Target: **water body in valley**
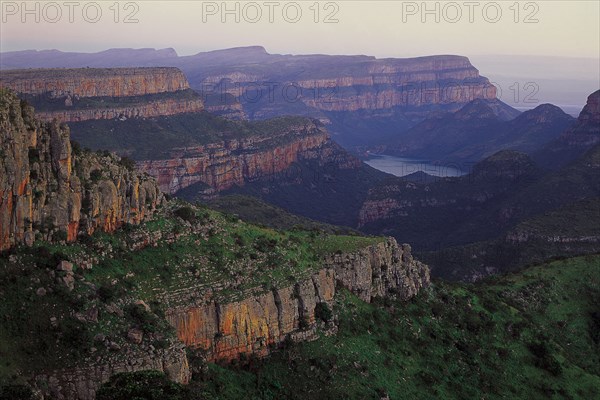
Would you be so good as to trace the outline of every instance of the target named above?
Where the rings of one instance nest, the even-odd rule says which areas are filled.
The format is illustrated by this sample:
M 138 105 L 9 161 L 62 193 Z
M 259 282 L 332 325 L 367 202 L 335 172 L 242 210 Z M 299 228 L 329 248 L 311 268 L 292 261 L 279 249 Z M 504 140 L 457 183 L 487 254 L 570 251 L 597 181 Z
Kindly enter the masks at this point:
M 418 160 L 385 155 L 375 155 L 366 160 L 365 163 L 372 167 L 384 172 L 400 177 L 412 174 L 420 171 L 436 177 L 456 177 L 464 175 L 471 171 L 469 166 L 465 165 L 434 163 L 422 160 Z

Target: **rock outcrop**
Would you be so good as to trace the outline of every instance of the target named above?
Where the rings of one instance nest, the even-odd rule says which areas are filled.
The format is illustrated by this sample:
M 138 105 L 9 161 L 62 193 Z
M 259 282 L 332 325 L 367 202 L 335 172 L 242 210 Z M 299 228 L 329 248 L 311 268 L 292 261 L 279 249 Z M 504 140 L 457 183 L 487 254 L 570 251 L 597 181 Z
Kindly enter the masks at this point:
M 69 129 L 57 123 L 41 123 L 35 119 L 33 110 L 9 91 L 0 90 L 0 152 L 2 157 L 0 180 L 0 250 L 5 250 L 19 243 L 32 244 L 36 237 L 72 241 L 81 233 L 90 234 L 96 230 L 111 231 L 126 223 L 137 224 L 150 215 L 163 198 L 153 178 L 136 174 L 120 163 L 116 156 L 74 152 L 71 146 Z
M 589 150 L 600 143 L 600 90 L 589 95 L 587 102 L 574 125 L 569 129 L 565 130 L 563 134 L 544 148 L 534 155 L 534 159 L 543 166 L 552 169 L 558 169 L 575 160 Z
M 561 140 L 570 145 L 574 145 L 590 147 L 600 142 L 600 89 L 590 95 L 587 100 L 586 106 L 582 110 L 574 127 L 568 130 L 561 136 Z
M 3 71 L 0 75 L 0 86 L 11 89 L 35 104 L 38 109 L 38 118 L 44 121 L 58 120 L 62 122 L 71 122 L 102 119 L 130 118 L 163 116 L 203 111 L 204 107 L 202 99 L 191 90 L 183 73 L 178 68 L 113 68 L 109 69 L 89 68 L 79 69 L 39 69 Z
M 9 88 L 18 93 L 33 95 L 44 95 L 48 94 L 53 98 L 61 98 L 69 96 L 86 97 L 124 97 L 145 95 L 189 89 L 189 85 L 183 73 L 178 68 L 105 68 L 51 69 L 38 69 L 2 71 L 0 78 L 0 86 Z
M 96 109 L 65 110 L 55 111 L 43 111 L 37 113 L 37 117 L 43 121 L 52 121 L 55 119 L 62 122 L 76 122 L 89 120 L 110 119 L 143 118 L 199 112 L 205 109 L 201 99 L 179 100 L 181 99 L 167 99 L 159 101 L 152 101 L 131 106 L 126 106 Z
M 409 107 L 459 103 L 464 104 L 475 99 L 496 99 L 496 88 L 474 68 L 466 57 L 456 56 L 436 56 L 407 59 L 378 59 L 362 56 L 269 56 L 264 59 L 259 68 L 247 66 L 245 59 L 238 65 L 224 65 L 218 70 L 211 65 L 197 67 L 192 71 L 190 66 L 183 66 L 193 78 L 192 86 L 198 90 L 214 89 L 220 93 L 229 93 L 253 109 L 252 103 L 262 103 L 263 108 L 268 109 L 278 102 L 280 107 L 293 107 L 298 100 L 309 107 L 324 111 L 382 110 L 397 107 Z M 302 68 L 300 74 L 291 74 L 294 67 Z M 264 110 L 254 110 L 263 118 Z M 285 76 L 288 69 L 291 76 Z M 263 94 L 258 99 L 256 93 Z M 203 55 L 199 54 L 197 58 L 202 59 Z M 326 68 L 333 65 L 337 68 Z
M 242 186 L 245 182 L 267 177 L 272 177 L 288 168 L 300 158 L 311 158 L 323 156 L 316 152 L 333 146 L 327 133 L 320 124 L 305 119 L 305 123 L 295 126 L 287 126 L 285 130 L 276 135 L 268 137 L 255 137 L 223 141 L 202 146 L 172 150 L 170 158 L 161 160 L 146 160 L 138 163 L 138 169 L 156 177 L 163 192 L 172 193 L 201 182 L 218 191 L 229 189 L 235 185 Z M 361 162 L 350 156 L 346 163 L 348 168 L 356 168 Z
M 167 319 L 176 328 L 178 339 L 188 346 L 201 351 L 208 361 L 237 359 L 241 354 L 264 356 L 286 339 L 298 341 L 315 337 L 318 314 L 318 304 L 323 303 L 332 308 L 335 295 L 343 287 L 368 302 L 377 297 L 394 296 L 406 300 L 416 295 L 419 289 L 429 284 L 429 270 L 427 266 L 413 259 L 409 245 L 399 246 L 393 238 L 386 241 L 351 253 L 334 254 L 325 258 L 323 268 L 305 280 L 284 288 L 276 288 L 271 291 L 233 303 L 223 304 L 212 302 L 208 304 L 176 307 L 167 310 Z
M 133 372 L 147 370 L 157 370 L 165 373 L 169 379 L 179 383 L 185 384 L 189 383 L 191 376 L 185 349 L 180 343 L 165 349 L 158 349 L 137 354 L 130 354 L 125 358 L 119 359 L 101 360 L 91 365 L 68 369 L 52 371 L 51 373 L 38 375 L 35 380 L 35 385 L 44 398 L 56 400 L 91 400 L 95 399 L 97 391 L 102 383 L 107 381 L 112 375 L 122 372 Z

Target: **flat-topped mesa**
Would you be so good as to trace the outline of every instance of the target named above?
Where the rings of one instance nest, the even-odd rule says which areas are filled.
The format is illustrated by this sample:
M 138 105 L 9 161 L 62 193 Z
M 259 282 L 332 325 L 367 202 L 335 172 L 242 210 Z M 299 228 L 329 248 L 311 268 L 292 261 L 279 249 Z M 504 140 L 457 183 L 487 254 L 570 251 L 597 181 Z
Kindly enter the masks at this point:
M 0 252 L 20 243 L 32 244 L 37 237 L 53 240 L 73 241 L 81 233 L 90 234 L 96 230 L 111 231 L 126 223 L 138 224 L 154 212 L 162 197 L 155 181 L 150 177 L 138 175 L 120 162 L 116 156 L 74 151 L 71 146 L 69 129 L 56 123 L 42 123 L 35 119 L 32 108 L 23 104 L 16 95 L 4 89 L 0 90 Z
M 72 122 L 90 120 L 164 116 L 202 111 L 204 108 L 203 99 L 189 88 L 189 84 L 183 73 L 178 68 L 163 67 L 159 68 L 105 68 L 7 70 L 0 73 L 0 86 L 13 90 L 32 103 L 38 112 L 37 117 L 44 122 L 56 119 L 62 122 Z
M 167 318 L 176 330 L 177 336 L 186 346 L 201 350 L 208 361 L 236 359 L 243 354 L 267 355 L 272 349 L 286 340 L 299 341 L 315 338 L 319 311 L 325 303 L 331 309 L 336 293 L 345 288 L 368 303 L 373 299 L 394 296 L 406 300 L 416 295 L 420 289 L 429 285 L 429 268 L 412 257 L 409 245 L 399 245 L 391 237 L 387 241 L 372 245 L 354 252 L 337 254 L 325 257 L 322 268 L 306 279 L 288 287 L 275 288 L 268 292 L 231 303 L 222 304 L 215 302 L 197 306 L 191 305 L 169 308 L 166 313 Z M 179 290 L 176 296 L 186 296 L 185 290 Z M 201 293 L 195 293 L 195 298 L 202 298 Z
M 402 59 L 376 59 L 371 57 L 325 56 L 281 56 L 291 65 L 298 63 L 303 68 L 301 73 L 287 76 L 286 71 L 289 66 L 277 68 L 280 61 L 275 61 L 260 68 L 252 68 L 253 73 L 244 73 L 245 64 L 229 69 L 226 65 L 220 70 L 210 70 L 201 75 L 201 85 L 212 85 L 221 83 L 221 89 L 243 100 L 244 91 L 256 86 L 257 82 L 279 82 L 284 89 L 290 85 L 299 87 L 297 99 L 309 107 L 324 111 L 382 110 L 397 107 L 415 107 L 435 105 L 451 105 L 456 104 L 456 108 L 476 99 L 496 100 L 496 88 L 463 56 L 444 55 Z M 289 93 L 285 92 L 282 99 L 277 98 L 277 88 L 275 88 L 275 101 L 284 102 Z M 194 87 L 199 86 L 197 81 L 193 81 Z
M 189 89 L 188 81 L 179 69 L 171 67 L 152 67 L 150 68 L 88 68 L 66 69 L 38 69 L 2 71 L 0 75 L 0 87 L 7 87 L 18 93 L 33 95 L 43 95 L 48 94 L 53 98 L 58 98 L 70 96 L 89 97 L 115 97 L 138 96 L 183 90 Z

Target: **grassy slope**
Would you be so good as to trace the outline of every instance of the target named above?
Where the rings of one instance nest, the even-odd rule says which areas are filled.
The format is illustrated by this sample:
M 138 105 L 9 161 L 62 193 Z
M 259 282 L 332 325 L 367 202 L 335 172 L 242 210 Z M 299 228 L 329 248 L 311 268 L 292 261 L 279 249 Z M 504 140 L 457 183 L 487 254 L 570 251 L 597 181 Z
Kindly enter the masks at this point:
M 407 304 L 392 303 L 364 304 L 349 294 L 340 300 L 340 330 L 336 336 L 323 336 L 317 341 L 293 346 L 263 361 L 252 360 L 246 367 L 209 365 L 207 373 L 195 375 L 195 390 L 210 399 L 379 399 L 388 395 L 392 399 L 539 399 L 591 399 L 600 396 L 600 348 L 598 304 L 600 300 L 600 256 L 588 256 L 531 268 L 523 272 L 473 285 L 436 283 Z
M 165 307 L 202 300 L 193 297 L 179 296 L 178 292 L 187 289 L 200 297 L 209 288 L 215 292 L 213 297 L 221 302 L 230 302 L 245 296 L 292 284 L 319 269 L 323 254 L 338 251 L 352 251 L 383 240 L 379 238 L 328 235 L 318 231 L 279 231 L 247 224 L 234 217 L 203 208 L 193 208 L 182 203 L 171 203 L 167 205 L 156 218 L 138 227 L 128 226 L 112 235 L 99 233 L 76 244 L 51 244 L 39 242 L 32 248 L 19 248 L 0 257 L 0 386 L 34 370 L 43 370 L 86 361 L 86 357 L 104 357 L 108 351 L 102 344 L 93 342 L 94 335 L 103 334 L 121 346 L 128 346 L 125 339 L 129 327 L 138 326 L 144 330 L 147 344 L 162 348 L 173 334 L 163 316 Z M 61 259 L 74 262 L 75 289 L 70 292 L 55 279 L 65 274 L 54 270 Z M 95 307 L 99 312 L 98 322 L 80 322 L 74 313 L 85 314 Z M 152 307 L 152 313 L 141 313 L 132 308 L 132 302 L 142 299 Z M 132 251 L 134 245 L 157 235 L 162 235 L 155 245 Z M 82 260 L 92 260 L 92 269 L 82 269 Z M 125 313 L 120 317 L 112 311 L 114 305 Z M 40 287 L 46 290 L 46 295 L 35 294 Z M 174 217 L 175 212 L 185 220 Z M 92 355 L 92 347 L 98 348 Z
M 326 224 L 321 222 L 290 213 L 283 209 L 267 203 L 255 197 L 239 195 L 230 195 L 216 198 L 208 203 L 210 207 L 219 211 L 238 215 L 241 219 L 250 223 L 262 225 L 277 229 L 286 229 L 321 230 L 330 233 L 355 235 L 360 233 L 350 228 Z

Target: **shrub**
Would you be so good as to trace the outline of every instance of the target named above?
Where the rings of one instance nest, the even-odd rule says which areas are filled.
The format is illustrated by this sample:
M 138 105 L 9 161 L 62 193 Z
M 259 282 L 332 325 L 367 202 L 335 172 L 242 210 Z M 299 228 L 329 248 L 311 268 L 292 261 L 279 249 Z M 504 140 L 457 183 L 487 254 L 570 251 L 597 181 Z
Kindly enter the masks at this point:
M 76 141 L 75 140 L 71 140 L 71 144 L 72 152 L 76 156 L 81 154 L 82 153 L 82 149 L 80 144 Z
M 136 166 L 136 165 L 135 161 L 128 157 L 125 156 L 121 158 L 120 163 L 123 166 L 131 172 L 135 172 Z
M 174 216 L 175 214 L 178 218 L 179 217 L 185 221 L 192 223 L 196 221 L 196 215 L 195 211 L 192 207 L 188 206 L 183 206 L 174 211 Z
M 143 305 L 139 304 L 129 304 L 125 309 L 126 312 L 142 330 L 148 333 L 152 333 L 159 330 L 159 321 L 156 315 L 150 312 L 146 311 Z
M 90 180 L 94 183 L 95 183 L 102 179 L 102 171 L 100 170 L 94 170 L 90 172 Z
M 118 291 L 116 287 L 117 286 L 107 285 L 102 285 L 98 290 L 98 295 L 103 302 L 108 303 L 112 301 L 118 295 Z
M 133 399 L 156 400 L 187 400 L 192 398 L 188 389 L 180 384 L 170 381 L 164 373 L 157 371 L 142 371 L 130 373 L 120 373 L 112 376 L 108 382 L 104 383 L 98 391 L 96 395 L 96 400 L 129 400 Z
M 316 304 L 315 311 L 315 317 L 323 321 L 323 322 L 327 322 L 331 321 L 333 317 L 333 313 L 331 309 L 328 304 L 324 302 L 321 302 Z
M 534 363 L 537 368 L 543 369 L 549 372 L 555 376 L 559 376 L 562 372 L 562 368 L 560 364 L 551 353 L 550 350 L 545 342 L 541 342 L 532 342 L 527 345 L 530 352 L 534 355 L 535 359 Z

